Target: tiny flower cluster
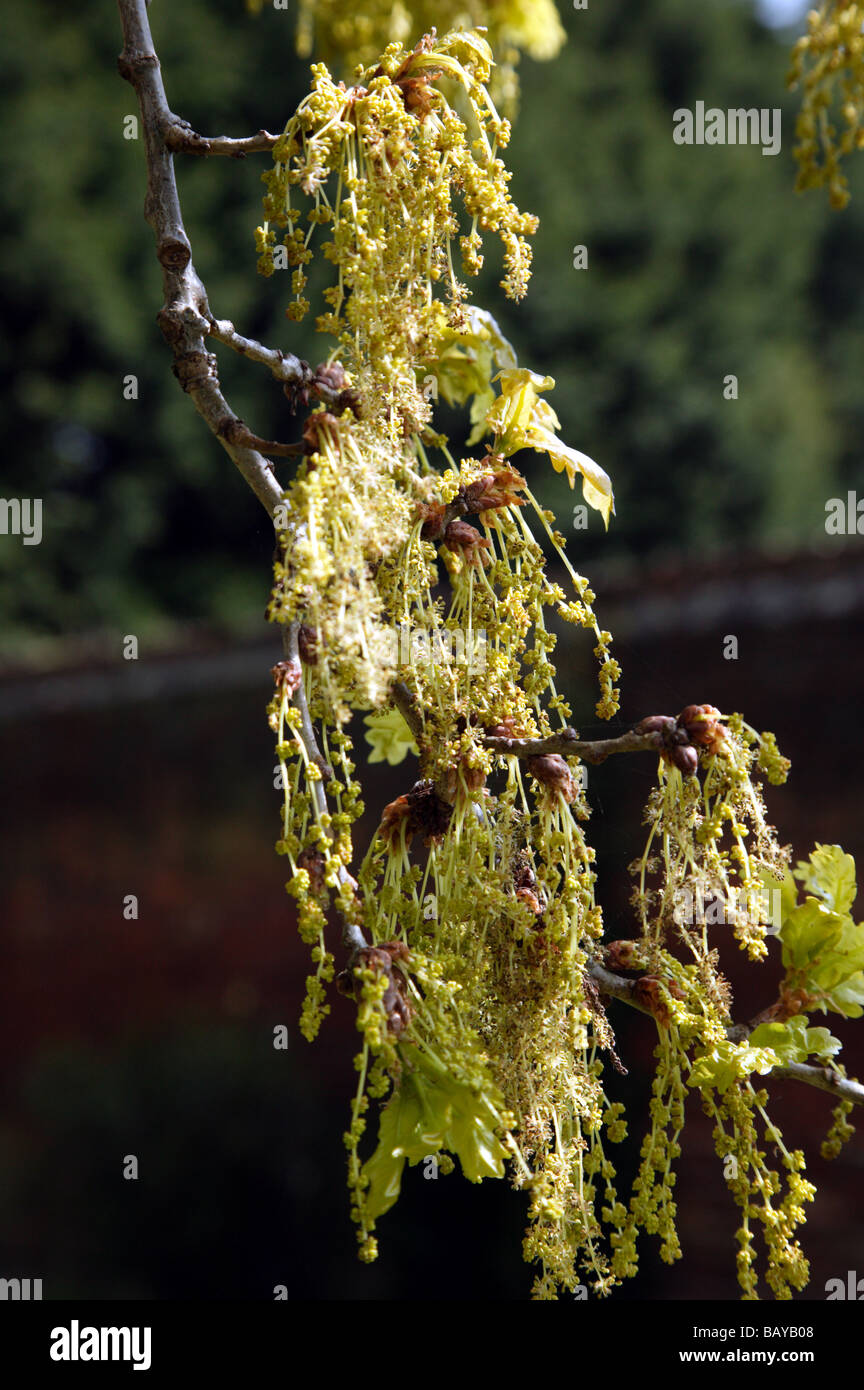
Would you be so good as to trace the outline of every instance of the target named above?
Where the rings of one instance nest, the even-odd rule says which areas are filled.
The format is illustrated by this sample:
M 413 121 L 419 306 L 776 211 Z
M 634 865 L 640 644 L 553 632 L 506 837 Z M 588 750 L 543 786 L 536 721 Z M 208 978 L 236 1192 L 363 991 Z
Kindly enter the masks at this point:
M 798 40 L 793 51 L 789 85 L 803 87 L 802 107 L 797 119 L 795 156 L 799 169 L 796 187 L 800 191 L 827 186 L 831 207 L 842 209 L 849 202 L 848 181 L 841 168 L 841 159 L 854 150 L 864 147 L 864 4 L 838 0 L 823 0 L 807 17 L 807 33 Z M 841 133 L 833 122 L 838 119 L 836 108 L 843 123 Z
M 445 330 L 467 328 L 466 289 L 454 270 L 453 243 L 458 231 L 458 200 L 471 222 L 462 263 L 465 274 L 476 275 L 479 265 L 476 249 L 483 234 L 494 232 L 504 244 L 504 291 L 515 300 L 525 295 L 532 258 L 527 239 L 537 228 L 536 216 L 520 213 L 509 194 L 507 169 L 497 153 L 510 141 L 510 124 L 499 116 L 486 88 L 492 64 L 490 47 L 480 35 L 462 31 L 436 38 L 434 32 L 409 51 L 392 42 L 377 65 L 364 69 L 351 89 L 334 81 L 324 63 L 313 65 L 313 90 L 301 104 L 273 149 L 274 167 L 266 174 L 265 221 L 255 232 L 261 272 L 273 274 L 276 249 L 294 270 L 291 318 L 302 318 L 311 306 L 305 296 L 313 235 L 318 225 L 330 229 L 322 253 L 337 269 L 337 280 L 323 293 L 330 311 L 318 317 L 317 329 L 337 336 L 343 365 L 360 375 L 366 409 L 391 420 L 393 441 L 427 423 L 431 411 L 417 384 L 413 367 L 420 361 L 435 357 Z M 458 83 L 467 103 L 466 122 L 454 111 L 436 83 L 445 75 Z M 286 228 L 280 249 L 276 243 L 278 228 Z
M 345 6 L 342 0 L 300 0 L 297 30 L 297 52 L 304 57 L 311 56 L 313 45 L 326 60 L 339 59 L 347 73 L 357 64 L 368 65 L 390 40 L 411 41 L 412 34 L 427 31 L 432 27 L 485 29 L 498 60 L 493 91 L 512 110 L 519 94 L 516 67 L 522 50 L 536 60 L 550 59 L 558 53 L 566 37 L 553 0 L 420 0 L 412 0 L 408 7 L 399 0 L 366 0 L 362 7 Z M 259 10 L 264 0 L 246 0 L 253 9 Z

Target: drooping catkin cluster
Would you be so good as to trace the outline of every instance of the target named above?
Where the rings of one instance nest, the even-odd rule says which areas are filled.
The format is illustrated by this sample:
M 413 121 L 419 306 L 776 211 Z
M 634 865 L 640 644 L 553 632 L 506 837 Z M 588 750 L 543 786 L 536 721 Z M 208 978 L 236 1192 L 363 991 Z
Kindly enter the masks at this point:
M 787 862 L 766 822 L 755 770 L 781 781 L 787 768 L 773 741 L 704 704 L 655 721 L 663 750 L 636 897 L 639 938 L 603 948 L 593 853 L 582 830 L 589 813 L 578 758 L 547 754 L 524 758 L 494 750 L 489 740 L 543 739 L 568 725 L 572 712 L 556 683 L 554 618 L 588 631 L 599 666 L 599 718 L 616 714 L 620 670 L 593 610 L 594 596 L 512 459 L 524 448 L 546 454 L 608 524 L 614 505 L 609 477 L 592 459 L 564 443 L 545 394 L 555 383 L 522 367 L 491 315 L 474 307 L 453 263 L 458 240 L 464 275 L 477 273 L 484 234 L 503 241 L 505 294 L 524 295 L 535 219 L 515 208 L 499 152 L 510 134 L 487 94 L 492 59 L 482 35 L 427 35 L 411 52 L 395 43 L 347 89 L 316 64 L 312 88 L 275 148 L 257 242 L 262 273 L 293 266 L 291 318 L 308 312 L 306 272 L 317 228 L 328 229 L 322 252 L 336 270 L 317 327 L 337 340 L 324 371 L 340 389 L 337 407 L 312 410 L 304 427 L 306 457 L 284 494 L 270 616 L 289 630 L 297 652 L 275 668 L 276 691 L 268 711 L 283 775 L 282 833 L 276 849 L 288 859 L 301 934 L 313 951 L 302 1029 L 311 1041 L 326 1014 L 337 964 L 326 940 L 332 913 L 364 936 L 335 982 L 354 1001 L 362 1043 L 347 1147 L 350 1188 L 362 1259 L 376 1258 L 376 1223 L 397 1201 L 405 1166 L 430 1161 L 475 1181 L 509 1174 L 528 1199 L 525 1258 L 537 1264 L 536 1298 L 589 1285 L 600 1294 L 636 1271 L 638 1234 L 658 1234 L 667 1261 L 680 1255 L 672 1192 L 687 1090 L 697 1086 L 731 1127 L 737 1155 L 759 1181 L 751 1137 L 749 1075 L 787 1055 L 831 1057 L 834 1040 L 799 1016 L 816 982 L 790 973 L 785 1007 L 769 1025 L 783 1035 L 749 1047 L 728 1041 L 729 999 L 705 919 L 682 920 L 675 893 L 683 887 L 700 900 L 742 889 L 746 902 L 733 933 L 755 962 L 765 955 L 766 923 L 746 905 L 766 874 L 779 883 Z M 611 967 L 639 972 L 633 988 L 658 1029 L 658 1068 L 642 1162 L 628 1207 L 620 1198 L 607 1146 L 624 1138 L 623 1107 L 607 1094 L 604 1068 L 621 1062 L 591 971 L 603 955 Z M 354 825 L 364 810 L 347 726 L 355 711 L 365 712 L 375 761 L 419 758 L 401 796 L 384 808 L 362 865 L 354 870 Z M 769 1245 L 769 1286 L 799 1287 L 801 1267 L 790 1240 L 803 1190 L 791 1191 Z M 431 422 L 433 399 L 470 409 L 472 455 L 455 460 Z M 472 125 L 454 112 L 438 84 L 445 76 L 462 86 Z M 563 566 L 569 592 L 551 578 L 533 526 Z M 366 1135 L 372 1102 L 380 1102 L 375 1142 Z M 830 1141 L 844 1137 L 840 1115 Z
M 484 31 L 496 58 L 496 66 L 491 78 L 493 96 L 502 108 L 512 112 L 518 103 L 519 85 L 516 69 L 522 52 L 539 61 L 554 58 L 566 38 L 554 0 L 408 0 L 366 0 L 362 6 L 345 5 L 342 0 L 300 0 L 296 33 L 296 48 L 301 57 L 312 57 L 313 51 L 332 66 L 335 62 L 344 77 L 351 75 L 357 65 L 370 66 L 388 43 L 394 41 L 410 46 L 419 36 L 437 26 L 439 30 L 466 29 Z M 256 14 L 263 8 L 264 0 L 246 0 L 248 10 Z
M 807 15 L 807 32 L 795 44 L 788 81 L 791 88 L 801 87 L 803 93 L 801 109 L 796 122 L 796 144 L 794 152 L 799 168 L 796 188 L 800 191 L 827 186 L 831 206 L 841 210 L 849 201 L 848 180 L 841 168 L 841 160 L 854 150 L 864 148 L 864 5 L 838 0 L 824 0 Z
M 658 1068 L 650 1111 L 651 1120 L 615 1270 L 632 1273 L 638 1229 L 662 1235 L 664 1260 L 680 1254 L 674 1230 L 674 1159 L 679 1156 L 685 1089 L 700 1090 L 704 1112 L 713 1119 L 716 1150 L 731 1194 L 741 1211 L 741 1225 L 736 1233 L 738 1279 L 745 1299 L 758 1298 L 759 1274 L 754 1236 L 761 1229 L 765 1282 L 775 1298 L 787 1299 L 806 1286 L 810 1270 L 795 1234 L 816 1188 L 801 1176 L 805 1163 L 802 1150 L 789 1151 L 766 1111 L 767 1091 L 753 1089 L 753 1073 L 768 1074 L 779 1063 L 817 1058 L 828 1066 L 841 1045 L 825 1028 L 811 1028 L 805 1011 L 817 1008 L 856 1015 L 864 1002 L 864 930 L 844 915 L 854 899 L 854 862 L 837 847 L 817 846 L 809 861 L 788 873 L 789 850 L 781 848 L 766 821 L 758 777 L 781 785 L 790 768 L 771 733 L 759 735 L 737 715 L 725 719 L 713 706 L 687 706 L 675 722 L 700 752 L 682 760 L 674 740 L 658 768 L 658 785 L 645 810 L 649 833 L 644 855 L 630 866 L 638 881 L 632 898 L 643 929 L 638 940 L 613 942 L 605 951 L 608 965 L 640 972 L 637 995 L 658 1021 Z M 732 938 L 754 963 L 765 960 L 769 935 L 780 937 L 786 971 L 776 1002 L 746 1036 L 733 1025 L 731 989 L 720 970 L 717 943 Z M 835 1157 L 848 1137 L 848 1104 L 838 1107 L 822 1156 Z M 848 943 L 849 956 L 818 956 L 830 943 Z M 795 877 L 811 891 L 799 907 Z M 766 1145 L 779 1158 L 779 1169 L 768 1163 Z

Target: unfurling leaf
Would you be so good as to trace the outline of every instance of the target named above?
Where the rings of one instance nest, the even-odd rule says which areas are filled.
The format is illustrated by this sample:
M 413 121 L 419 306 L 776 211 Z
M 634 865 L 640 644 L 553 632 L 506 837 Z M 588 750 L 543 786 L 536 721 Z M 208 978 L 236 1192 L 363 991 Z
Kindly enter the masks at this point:
M 398 710 L 394 709 L 382 713 L 367 715 L 364 721 L 367 727 L 366 740 L 371 746 L 373 751 L 367 759 L 370 764 L 385 762 L 391 765 L 397 765 L 403 761 L 408 752 L 418 755 L 418 750 L 407 724 Z
M 776 1054 L 780 1063 L 804 1062 L 811 1056 L 827 1060 L 841 1050 L 842 1045 L 839 1039 L 833 1037 L 828 1029 L 823 1027 L 808 1027 L 808 1019 L 803 1015 L 797 1015 L 784 1022 L 771 1022 L 760 1025 L 751 1034 L 748 1041 L 754 1047 L 770 1049 Z
M 398 1200 L 405 1161 L 413 1165 L 443 1149 L 459 1158 L 463 1173 L 473 1183 L 488 1177 L 503 1177 L 507 1153 L 496 1132 L 501 1126 L 501 1117 L 495 1102 L 500 1100 L 492 1087 L 481 1093 L 447 1073 L 445 1069 L 409 1043 L 399 1048 L 406 1064 L 400 1084 L 381 1114 L 377 1149 L 363 1168 L 369 1183 L 364 1206 L 371 1224 Z

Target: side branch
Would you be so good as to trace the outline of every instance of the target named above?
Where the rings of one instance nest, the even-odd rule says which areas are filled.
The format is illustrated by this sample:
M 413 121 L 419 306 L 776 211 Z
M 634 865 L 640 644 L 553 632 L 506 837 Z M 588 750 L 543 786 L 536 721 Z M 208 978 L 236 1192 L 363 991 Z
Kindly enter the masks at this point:
M 117 0 L 125 45 L 118 61 L 119 73 L 133 86 L 139 102 L 147 168 L 147 189 L 144 212 L 156 238 L 156 254 L 162 268 L 164 303 L 157 320 L 173 354 L 173 372 L 197 410 L 271 516 L 282 499 L 282 490 L 261 450 L 244 439 L 248 432 L 228 405 L 219 385 L 215 357 L 207 351 L 206 338 L 212 318 L 206 291 L 193 266 L 190 243 L 184 227 L 170 148 L 166 145 L 165 132 L 184 124 L 170 112 L 149 25 L 146 0 Z
M 612 754 L 621 753 L 654 751 L 659 753 L 662 747 L 661 736 L 655 732 L 646 733 L 628 732 L 615 738 L 592 741 L 582 741 L 575 729 L 568 727 L 545 738 L 515 738 L 487 735 L 483 738 L 483 745 L 492 752 L 524 759 L 551 754 L 578 756 L 582 761 L 592 764 L 601 764 Z
M 402 714 L 415 740 L 422 740 L 424 726 L 423 719 L 416 701 L 405 681 L 396 680 L 392 688 L 392 696 L 397 707 Z
M 206 151 L 189 126 L 169 110 L 149 24 L 146 0 L 117 0 L 125 45 L 118 61 L 119 74 L 132 84 L 138 99 L 144 138 L 147 178 L 144 214 L 156 238 L 156 254 L 162 268 L 164 303 L 157 320 L 173 355 L 173 372 L 217 440 L 221 444 L 272 518 L 284 495 L 262 450 L 281 454 L 302 452 L 302 446 L 280 446 L 256 437 L 231 410 L 219 386 L 215 357 L 207 351 L 206 338 L 217 326 L 231 346 L 253 357 L 268 351 L 239 337 L 227 321 L 220 325 L 210 310 L 206 291 L 193 266 L 190 243 L 183 222 L 173 164 L 173 149 L 182 148 L 198 153 L 243 153 L 237 146 L 263 148 L 266 131 L 229 149 L 225 138 L 210 142 Z M 299 400 L 309 388 L 319 393 L 341 374 L 328 367 L 314 372 L 307 362 L 280 354 L 282 378 Z M 293 698 L 301 713 L 301 734 L 308 757 L 326 773 L 326 763 L 319 751 L 301 680 Z M 359 924 L 343 916 L 343 942 L 351 952 L 367 945 Z M 286 635 L 286 650 L 290 663 L 299 665 L 296 624 Z M 313 793 L 320 814 L 328 813 L 324 782 L 313 782 Z M 345 869 L 340 869 L 340 881 L 357 888 Z
M 857 1106 L 864 1106 L 864 1085 L 841 1075 L 833 1069 L 794 1062 L 774 1067 L 768 1075 L 777 1079 L 790 1079 L 812 1086 L 833 1095 L 839 1100 L 846 1100 Z M 637 998 L 638 980 L 614 974 L 593 959 L 588 966 L 588 974 L 597 986 L 601 993 L 625 1003 L 643 1013 L 653 1017 L 651 1010 Z M 735 1041 L 744 1041 L 749 1034 L 747 1029 L 739 1025 L 729 1025 L 728 1034 Z
M 604 995 L 620 1000 L 646 1015 L 653 1017 L 650 1008 L 636 998 L 637 981 L 611 972 L 598 962 L 591 960 L 587 968 L 587 973 Z
M 292 354 L 286 354 L 280 350 L 267 348 L 256 341 L 244 337 L 237 332 L 232 321 L 211 319 L 207 329 L 208 334 L 250 360 L 265 364 L 277 380 L 294 389 L 307 385 L 312 373 L 310 365 Z
M 238 333 L 231 321 L 211 319 L 208 330 L 209 335 L 241 355 L 268 367 L 274 378 L 281 382 L 288 398 L 306 405 L 311 394 L 329 406 L 341 410 L 347 404 L 343 373 L 335 368 L 320 368 L 314 372 L 308 362 L 292 354 L 267 347 Z
M 568 727 L 544 738 L 523 738 L 484 733 L 480 739 L 481 745 L 496 754 L 527 759 L 550 754 L 577 756 L 583 761 L 595 765 L 602 763 L 612 754 L 651 751 L 661 754 L 665 747 L 663 732 L 653 729 L 647 732 L 633 730 L 614 738 L 591 741 L 581 740 L 576 729 Z M 396 680 L 391 689 L 391 697 L 404 718 L 417 742 L 422 742 L 424 723 L 422 713 L 412 692 L 404 681 Z
M 322 782 L 315 781 L 310 785 L 320 814 L 328 813 L 323 784 L 333 779 L 333 772 L 321 752 L 306 700 L 302 677 L 302 665 L 299 653 L 299 622 L 295 621 L 283 629 L 283 648 L 288 664 L 296 673 L 297 684 L 291 701 L 300 712 L 301 720 L 300 736 L 309 760 L 317 765 L 322 775 Z
M 779 1078 L 797 1080 L 829 1093 L 841 1100 L 849 1101 L 858 1106 L 864 1106 L 864 1085 L 854 1080 L 841 1076 L 833 1070 L 803 1063 L 789 1063 L 784 1066 L 774 1068 L 770 1075 Z
M 163 129 L 163 137 L 166 147 L 173 153 L 184 153 L 201 156 L 225 156 L 242 159 L 248 154 L 271 150 L 280 137 L 262 129 L 252 136 L 241 138 L 234 138 L 225 136 L 205 137 L 193 131 L 186 121 L 176 117 Z

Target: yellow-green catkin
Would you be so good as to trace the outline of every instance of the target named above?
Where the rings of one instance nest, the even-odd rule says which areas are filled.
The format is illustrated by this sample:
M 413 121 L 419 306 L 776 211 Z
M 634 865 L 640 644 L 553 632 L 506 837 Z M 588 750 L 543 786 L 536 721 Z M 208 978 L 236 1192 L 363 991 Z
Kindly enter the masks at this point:
M 794 46 L 788 84 L 802 91 L 802 105 L 796 124 L 796 143 L 794 152 L 798 167 L 797 190 L 827 187 L 831 207 L 842 209 L 849 202 L 848 179 L 840 166 L 843 158 L 864 145 L 864 5 L 843 0 L 825 0 L 807 14 L 807 31 Z

